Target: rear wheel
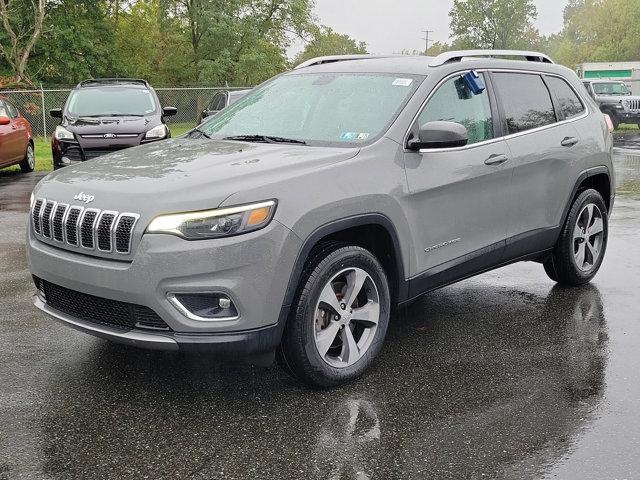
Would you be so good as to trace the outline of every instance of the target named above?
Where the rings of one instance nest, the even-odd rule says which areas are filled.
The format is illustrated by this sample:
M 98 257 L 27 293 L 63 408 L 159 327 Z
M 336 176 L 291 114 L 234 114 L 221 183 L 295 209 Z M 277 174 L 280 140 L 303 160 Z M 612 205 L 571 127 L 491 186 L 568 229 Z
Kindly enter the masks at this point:
M 569 285 L 579 285 L 589 282 L 597 273 L 602 263 L 606 249 L 608 237 L 608 219 L 606 206 L 602 197 L 596 190 L 590 189 L 581 193 L 573 203 L 559 239 L 550 258 L 544 264 L 545 270 L 551 279 L 559 283 Z
M 361 247 L 340 244 L 322 245 L 316 250 L 303 274 L 301 289 L 290 316 L 279 351 L 279 358 L 284 365 L 296 378 L 313 387 L 331 387 L 340 385 L 356 379 L 369 368 L 380 351 L 386 334 L 390 309 L 390 294 L 386 275 L 382 266 L 375 256 Z
M 27 173 L 32 172 L 35 168 L 35 154 L 33 145 L 29 142 L 27 148 L 23 161 L 19 164 L 22 172 Z

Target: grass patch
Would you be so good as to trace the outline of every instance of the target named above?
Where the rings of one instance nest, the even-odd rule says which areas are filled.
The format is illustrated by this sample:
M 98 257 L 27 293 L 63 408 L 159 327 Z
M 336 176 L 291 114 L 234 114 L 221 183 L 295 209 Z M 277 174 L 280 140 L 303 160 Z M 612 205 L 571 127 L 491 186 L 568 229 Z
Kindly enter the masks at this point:
M 50 137 L 34 137 L 34 142 L 36 162 L 35 171 L 51 171 L 53 168 L 53 163 L 51 147 L 51 141 Z M 172 124 L 168 124 L 172 137 L 175 137 L 183 134 L 195 127 L 195 124 L 187 123 L 176 123 Z M 13 175 L 19 172 L 21 168 L 17 165 L 1 169 L 0 170 L 0 177 Z

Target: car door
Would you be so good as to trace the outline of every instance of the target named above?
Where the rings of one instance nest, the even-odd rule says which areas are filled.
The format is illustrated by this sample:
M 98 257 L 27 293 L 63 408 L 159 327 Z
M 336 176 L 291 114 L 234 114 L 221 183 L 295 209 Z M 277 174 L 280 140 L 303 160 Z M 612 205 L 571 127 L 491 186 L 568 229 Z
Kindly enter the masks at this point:
M 9 109 L 9 105 L 4 100 L 0 100 L 0 116 L 9 118 L 10 123 L 6 125 L 0 125 L 0 165 L 9 165 L 21 160 L 24 153 L 21 149 L 22 143 L 22 130 L 17 120 L 17 111 L 14 112 Z M 26 142 L 25 144 L 25 150 L 26 152 Z
M 561 78 L 532 73 L 493 72 L 492 81 L 504 115 L 506 133 L 514 170 L 511 195 L 508 202 L 510 206 L 506 255 L 512 258 L 553 247 L 566 205 L 568 192 L 573 189 L 573 172 L 575 164 L 586 154 L 574 122 L 565 118 L 561 112 L 557 113 L 548 82 L 562 82 L 573 96 L 571 109 L 573 118 L 579 117 L 585 113 L 585 108 L 573 89 Z
M 490 86 L 480 94 L 474 95 L 464 81 L 461 72 L 450 77 L 440 84 L 431 95 L 412 127 L 413 132 L 421 125 L 433 121 L 448 121 L 460 123 L 466 127 L 469 135 L 468 144 L 464 147 L 428 149 L 417 152 L 405 151 L 405 164 L 409 193 L 409 215 L 416 255 L 416 275 L 423 274 L 428 284 L 437 272 L 458 270 L 452 276 L 465 276 L 500 261 L 507 231 L 508 193 L 512 174 L 508 147 L 501 137 L 496 121 L 498 114 Z M 420 290 L 425 290 L 434 285 L 425 284 Z

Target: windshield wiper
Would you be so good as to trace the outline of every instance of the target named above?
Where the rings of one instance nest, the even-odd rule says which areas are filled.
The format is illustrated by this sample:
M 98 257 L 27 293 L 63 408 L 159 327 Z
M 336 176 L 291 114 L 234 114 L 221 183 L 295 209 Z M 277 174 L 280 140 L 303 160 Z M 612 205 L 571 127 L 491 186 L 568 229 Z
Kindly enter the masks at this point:
M 274 143 L 285 143 L 302 145 L 306 145 L 305 141 L 294 139 L 275 136 L 263 135 L 257 135 L 240 135 L 224 137 L 224 140 L 246 141 L 249 142 Z
M 204 131 L 197 127 L 196 127 L 187 134 L 190 138 L 199 138 L 203 137 L 208 139 L 212 139 L 211 136 Z

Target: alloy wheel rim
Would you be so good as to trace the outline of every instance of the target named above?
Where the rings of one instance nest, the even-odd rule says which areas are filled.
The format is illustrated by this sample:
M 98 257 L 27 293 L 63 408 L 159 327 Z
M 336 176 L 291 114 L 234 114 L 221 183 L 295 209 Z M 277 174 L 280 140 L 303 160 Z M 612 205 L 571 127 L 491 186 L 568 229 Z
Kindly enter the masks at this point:
M 377 287 L 369 274 L 362 269 L 354 267 L 342 270 L 333 276 L 322 289 L 314 312 L 314 334 L 315 344 L 319 354 L 326 363 L 337 368 L 345 368 L 353 365 L 363 357 L 372 345 L 377 330 L 380 317 L 380 299 Z
M 576 265 L 582 271 L 590 271 L 598 262 L 602 253 L 604 240 L 604 221 L 602 213 L 598 206 L 594 204 L 588 204 L 583 208 L 578 217 L 573 234 L 573 252 Z
M 32 168 L 36 167 L 35 166 L 35 157 L 33 147 L 32 148 L 30 144 L 27 150 L 27 159 L 28 165 Z

